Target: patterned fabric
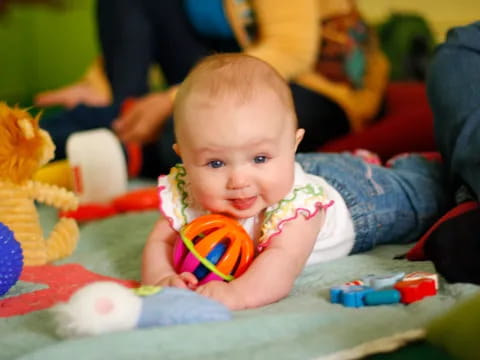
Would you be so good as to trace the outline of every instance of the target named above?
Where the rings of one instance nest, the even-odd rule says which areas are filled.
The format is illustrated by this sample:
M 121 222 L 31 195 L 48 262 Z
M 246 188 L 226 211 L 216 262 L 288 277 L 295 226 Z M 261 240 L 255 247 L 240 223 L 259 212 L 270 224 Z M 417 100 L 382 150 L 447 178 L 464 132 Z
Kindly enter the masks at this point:
M 303 171 L 298 163 L 295 168 L 295 176 L 293 188 L 282 200 L 266 209 L 264 219 L 259 228 L 259 235 L 255 236 L 258 230 L 256 224 L 259 224 L 259 216 L 242 220 L 242 225 L 252 238 L 258 238 L 257 246 L 259 250 L 263 250 L 276 235 L 280 234 L 285 223 L 295 219 L 301 214 L 308 219 L 317 214 L 320 209 L 327 208 L 334 202 L 327 197 L 322 184 L 313 182 Z M 178 231 L 184 226 L 200 216 L 208 214 L 208 210 L 202 208 L 188 195 L 188 183 L 186 171 L 181 164 L 177 164 L 168 175 L 159 176 L 160 210 L 167 220 L 172 228 Z
M 329 18 L 322 21 L 322 36 L 320 40 L 320 50 L 316 66 L 317 71 L 328 79 L 335 82 L 345 82 L 355 88 L 363 88 L 363 80 L 366 68 L 366 52 L 369 42 L 369 29 L 357 10 L 354 7 L 351 12 L 347 14 Z
M 262 229 L 262 234 L 259 240 L 259 247 L 262 248 L 266 247 L 274 236 L 280 234 L 285 223 L 295 219 L 300 215 L 304 216 L 308 219 L 314 216 L 322 208 L 330 206 L 333 203 L 327 199 L 323 188 L 318 184 L 295 184 L 293 190 L 282 200 L 278 203 L 267 208 L 265 215 L 265 220 Z
M 333 82 L 345 83 L 354 88 L 362 88 L 366 67 L 366 53 L 373 34 L 369 28 L 356 7 L 352 4 L 349 12 L 338 14 L 321 19 L 320 24 L 322 35 L 320 39 L 318 56 L 316 60 L 315 70 L 329 80 Z M 223 27 L 228 19 L 236 29 L 230 33 L 243 34 L 239 40 L 242 44 L 241 38 L 248 38 L 248 44 L 255 43 L 259 38 L 258 28 L 254 8 L 251 1 L 245 0 L 235 0 L 236 17 L 234 22 L 229 11 L 230 19 L 223 17 Z M 195 21 L 200 21 L 201 12 L 198 12 Z M 221 36 L 222 32 L 219 28 L 216 34 L 209 35 Z M 203 22 L 212 24 L 206 16 Z M 208 2 L 216 2 L 218 7 L 220 0 L 212 0 Z M 195 0 L 185 1 L 196 3 Z M 227 1 L 224 6 L 229 6 Z

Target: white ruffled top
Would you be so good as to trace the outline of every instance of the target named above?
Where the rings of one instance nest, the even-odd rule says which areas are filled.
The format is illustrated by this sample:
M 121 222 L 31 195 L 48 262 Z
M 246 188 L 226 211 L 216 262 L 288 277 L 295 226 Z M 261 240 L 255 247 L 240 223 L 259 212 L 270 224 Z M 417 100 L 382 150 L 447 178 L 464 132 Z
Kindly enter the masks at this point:
M 308 264 L 320 262 L 347 255 L 353 246 L 354 237 L 353 222 L 344 201 L 338 192 L 326 182 L 323 178 L 305 173 L 300 165 L 296 162 L 294 181 L 291 191 L 281 201 L 268 207 L 264 214 L 241 220 L 240 222 L 247 232 L 255 241 L 258 251 L 265 249 L 282 230 L 283 225 L 301 215 L 308 219 L 313 217 L 322 209 L 328 209 L 324 225 L 318 235 L 316 243 L 307 263 Z M 184 226 L 200 216 L 210 214 L 208 210 L 199 207 L 189 195 L 187 175 L 183 165 L 178 164 L 170 170 L 170 174 L 160 176 L 158 180 L 158 187 L 160 202 L 160 211 L 174 230 L 178 231 Z

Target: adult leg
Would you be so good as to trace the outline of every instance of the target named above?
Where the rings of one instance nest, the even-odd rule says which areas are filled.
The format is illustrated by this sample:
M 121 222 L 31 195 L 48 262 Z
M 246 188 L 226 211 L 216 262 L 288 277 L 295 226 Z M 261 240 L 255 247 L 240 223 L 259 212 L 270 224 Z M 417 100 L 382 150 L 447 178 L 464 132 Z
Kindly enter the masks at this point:
M 446 42 L 439 47 L 432 61 L 427 80 L 428 97 L 434 114 L 434 123 L 436 139 L 440 150 L 446 161 L 454 181 L 459 179 L 472 188 L 479 200 L 480 198 L 480 94 L 479 90 L 480 78 L 480 21 L 467 26 L 456 28 L 449 31 Z
M 105 70 L 110 83 L 115 101 L 120 101 L 129 96 L 139 96 L 148 92 L 148 72 L 153 60 L 153 39 L 152 27 L 148 20 L 142 0 L 98 0 L 97 5 L 97 12 L 98 34 L 103 55 Z
M 193 66 L 202 58 L 213 53 L 217 49 L 211 48 L 211 43 L 197 34 L 190 23 L 183 7 L 183 1 L 175 0 L 142 0 L 154 33 L 155 51 L 154 55 L 157 62 L 160 66 L 167 82 L 172 85 L 179 83 L 183 80 Z
M 215 49 L 210 42 L 197 35 L 190 24 L 183 8 L 182 1 L 174 0 L 99 0 L 97 8 L 98 33 L 104 57 L 106 71 L 113 90 L 115 99 L 119 101 L 128 96 L 137 96 L 145 94 L 148 90 L 148 70 L 152 64 L 158 63 L 168 84 L 175 84 L 181 82 L 195 63 L 205 56 L 211 54 Z
M 434 125 L 437 144 L 445 160 L 453 185 L 461 190 L 466 188 L 473 193 L 473 198 L 478 201 L 480 197 L 480 94 L 478 90 L 480 82 L 480 21 L 466 26 L 454 28 L 448 32 L 446 42 L 438 48 L 430 65 L 427 80 L 427 92 L 434 117 Z M 421 242 L 407 254 L 407 259 L 410 255 L 415 259 L 427 259 L 433 262 L 437 271 L 450 282 L 471 282 L 480 284 L 480 267 L 477 254 L 480 250 L 480 244 L 475 226 L 480 220 L 480 210 L 473 208 L 465 211 L 465 206 L 475 206 L 475 202 L 463 203 L 469 197 L 461 196 L 458 190 L 456 196 L 459 204 L 442 217 L 423 237 Z
M 300 127 L 306 130 L 304 138 L 299 146 L 299 152 L 310 152 L 317 151 L 319 147 L 327 141 L 339 136 L 347 134 L 350 129 L 349 121 L 344 111 L 339 105 L 328 98 L 320 94 L 295 84 L 290 84 L 296 111 L 298 118 Z

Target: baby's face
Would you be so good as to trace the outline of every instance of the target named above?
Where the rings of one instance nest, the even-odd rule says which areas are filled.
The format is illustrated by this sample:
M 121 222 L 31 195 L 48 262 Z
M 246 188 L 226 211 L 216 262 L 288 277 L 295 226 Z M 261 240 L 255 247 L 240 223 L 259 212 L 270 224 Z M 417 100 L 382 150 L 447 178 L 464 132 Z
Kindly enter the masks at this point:
M 215 213 L 224 213 L 237 218 L 246 218 L 256 215 L 267 207 L 279 201 L 292 189 L 294 173 L 294 157 L 297 146 L 303 135 L 303 129 L 296 130 L 293 117 L 273 92 L 266 90 L 263 94 L 240 104 L 234 99 L 223 100 L 213 104 L 200 96 L 190 98 L 177 130 L 178 143 L 176 148 L 182 158 L 188 177 L 190 193 L 201 206 Z

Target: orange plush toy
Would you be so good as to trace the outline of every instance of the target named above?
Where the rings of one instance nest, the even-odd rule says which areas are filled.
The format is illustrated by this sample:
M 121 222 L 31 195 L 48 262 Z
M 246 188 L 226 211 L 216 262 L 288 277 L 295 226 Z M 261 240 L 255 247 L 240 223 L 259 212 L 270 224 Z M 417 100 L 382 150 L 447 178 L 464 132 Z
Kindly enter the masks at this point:
M 39 116 L 33 118 L 30 113 L 17 107 L 11 108 L 4 103 L 0 101 L 0 221 L 9 227 L 14 233 L 23 250 L 25 265 L 41 265 L 61 258 L 70 255 L 75 248 L 79 235 L 77 223 L 73 219 L 61 218 L 54 227 L 48 238 L 43 238 L 43 232 L 34 201 L 46 204 L 64 210 L 72 210 L 78 206 L 78 200 L 74 194 L 62 188 L 37 182 L 31 179 L 34 173 L 42 166 L 53 158 L 55 147 L 48 133 L 39 128 Z

